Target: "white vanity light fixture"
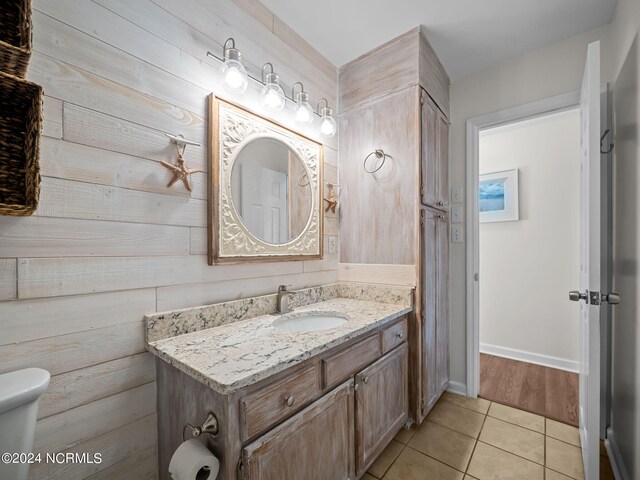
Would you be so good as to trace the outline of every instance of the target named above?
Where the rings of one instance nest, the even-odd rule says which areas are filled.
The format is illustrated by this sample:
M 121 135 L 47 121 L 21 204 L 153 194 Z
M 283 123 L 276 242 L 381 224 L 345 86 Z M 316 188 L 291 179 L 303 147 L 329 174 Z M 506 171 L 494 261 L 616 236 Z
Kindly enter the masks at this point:
M 221 70 L 223 78 L 223 88 L 230 93 L 241 94 L 247 90 L 248 84 L 248 74 L 241 60 L 242 56 L 240 51 L 235 48 L 235 40 L 229 37 L 225 42 L 223 48 L 223 54 Z M 216 58 L 214 55 L 208 52 L 209 56 Z
M 273 70 L 273 65 L 269 62 L 264 64 L 262 71 L 262 82 L 264 85 L 261 91 L 261 105 L 267 110 L 271 112 L 276 112 L 280 111 L 284 108 L 286 101 L 286 97 L 284 91 L 279 83 L 279 77 Z M 267 67 L 269 67 L 270 72 L 266 72 Z
M 292 98 L 296 103 L 296 111 L 295 118 L 298 123 L 304 125 L 309 125 L 313 122 L 314 116 L 314 110 L 308 102 L 309 97 L 307 92 L 305 92 L 302 82 L 296 82 L 292 88 Z M 295 91 L 298 85 L 300 86 L 300 90 L 296 95 Z
M 333 137 L 337 130 L 337 125 L 335 120 L 332 115 L 332 110 L 329 106 L 327 98 L 321 98 L 319 102 L 317 107 L 318 113 L 321 116 L 320 131 L 321 134 L 327 137 Z M 325 106 L 321 108 L 319 104 L 323 101 L 325 102 Z

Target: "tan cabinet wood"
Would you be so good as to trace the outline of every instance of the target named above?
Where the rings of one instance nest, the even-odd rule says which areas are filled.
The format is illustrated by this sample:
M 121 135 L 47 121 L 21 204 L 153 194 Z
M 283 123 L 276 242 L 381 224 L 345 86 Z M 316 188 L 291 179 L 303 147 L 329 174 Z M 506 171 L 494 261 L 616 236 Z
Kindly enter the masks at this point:
M 299 480 L 303 479 L 324 480 L 345 480 L 354 478 L 354 417 L 353 380 L 349 380 L 242 450 L 242 467 L 244 480 Z
M 375 334 L 341 351 L 322 360 L 323 368 L 323 388 L 326 388 L 346 379 L 362 368 L 380 357 L 380 345 L 379 334 Z
M 408 333 L 408 326 L 406 318 L 401 321 L 381 331 L 381 338 L 382 354 L 387 353 L 405 341 L 406 341 Z
M 423 417 L 433 406 L 438 398 L 436 378 L 436 312 L 437 290 L 437 275 L 436 271 L 437 259 L 437 213 L 428 209 L 422 209 L 421 214 L 422 233 L 421 238 L 421 272 L 422 338 L 421 361 L 422 385 L 421 413 Z
M 437 180 L 438 176 L 437 169 L 439 149 L 438 148 L 438 108 L 423 89 L 421 95 L 422 108 L 421 117 L 421 133 L 422 137 L 421 156 L 421 200 L 422 204 L 435 206 L 437 201 Z
M 424 418 L 447 388 L 449 379 L 449 352 L 448 345 L 449 337 L 448 314 L 448 283 L 449 245 L 448 216 L 442 212 L 424 207 L 421 211 L 421 282 L 422 286 L 421 297 L 421 315 L 422 337 L 421 362 L 421 379 L 422 389 L 421 394 L 420 417 Z
M 384 449 L 402 426 L 408 417 L 408 347 L 405 343 L 356 375 L 356 471 L 358 475 L 365 471 Z
M 422 112 L 421 119 L 422 123 L 421 130 L 422 139 L 421 154 L 421 203 L 436 208 L 445 210 L 449 207 L 448 156 L 448 132 L 449 126 L 448 119 L 426 92 L 422 89 L 421 94 Z
M 437 169 L 436 195 L 437 197 L 436 206 L 446 210 L 449 206 L 449 184 L 448 173 L 449 125 L 449 121 L 442 111 L 438 110 L 438 137 L 437 146 L 438 150 Z
M 438 214 L 436 226 L 437 256 L 437 281 L 436 322 L 436 352 L 437 358 L 436 363 L 438 391 L 440 395 L 447 389 L 449 382 L 449 219 L 447 214 Z
M 241 413 L 242 435 L 243 439 L 248 439 L 274 425 L 314 399 L 319 392 L 316 370 L 315 365 L 312 364 L 288 375 L 284 378 L 245 397 L 241 401 Z

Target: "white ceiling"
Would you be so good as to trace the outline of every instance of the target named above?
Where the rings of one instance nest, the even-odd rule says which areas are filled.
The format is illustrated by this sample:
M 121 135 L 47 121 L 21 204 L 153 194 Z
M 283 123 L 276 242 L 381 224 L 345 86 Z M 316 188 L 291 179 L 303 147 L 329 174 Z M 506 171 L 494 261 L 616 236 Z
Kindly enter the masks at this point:
M 421 24 L 425 26 L 430 41 L 450 76 L 454 79 L 499 63 L 505 60 L 610 22 L 618 0 L 260 0 L 269 8 L 334 64 L 339 67 L 383 43 Z

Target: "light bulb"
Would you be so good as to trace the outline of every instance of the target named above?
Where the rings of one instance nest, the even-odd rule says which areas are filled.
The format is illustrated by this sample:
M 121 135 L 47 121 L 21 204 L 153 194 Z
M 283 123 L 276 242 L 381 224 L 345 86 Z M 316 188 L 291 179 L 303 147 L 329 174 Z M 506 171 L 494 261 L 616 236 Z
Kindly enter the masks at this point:
M 330 116 L 324 116 L 321 121 L 320 130 L 321 133 L 326 136 L 331 137 L 335 135 L 337 129 L 337 125 L 334 119 Z
M 268 110 L 274 112 L 281 111 L 285 105 L 285 94 L 278 82 L 278 76 L 270 72 L 267 76 L 267 84 L 262 88 L 261 95 L 262 97 L 261 102 L 263 107 Z
M 223 77 L 223 88 L 232 93 L 240 94 L 245 92 L 248 86 L 248 75 L 245 68 L 240 61 L 240 53 L 234 49 L 228 49 L 229 58 L 227 58 L 221 68 L 221 70 Z
M 313 119 L 313 111 L 311 107 L 307 104 L 302 104 L 297 107 L 296 114 L 296 120 L 298 123 L 307 125 L 312 123 Z
M 239 71 L 235 66 L 228 68 L 225 77 L 225 82 L 228 87 L 234 90 L 241 88 L 245 82 L 244 78 Z
M 308 125 L 313 122 L 314 112 L 312 107 L 308 102 L 308 95 L 303 89 L 302 83 L 298 82 L 297 84 L 301 85 L 301 90 L 295 97 L 297 106 L 296 107 L 296 120 L 299 124 Z M 294 97 L 293 91 L 295 90 L 295 84 L 292 90 L 292 97 Z

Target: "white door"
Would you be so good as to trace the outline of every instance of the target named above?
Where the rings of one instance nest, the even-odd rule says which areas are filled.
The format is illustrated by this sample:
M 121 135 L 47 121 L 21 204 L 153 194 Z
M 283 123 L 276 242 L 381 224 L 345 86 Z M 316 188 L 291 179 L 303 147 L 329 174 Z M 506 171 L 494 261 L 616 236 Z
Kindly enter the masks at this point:
M 586 480 L 597 480 L 599 476 L 600 388 L 600 332 L 601 208 L 600 115 L 600 42 L 589 44 L 580 98 L 581 120 L 581 234 L 580 290 L 569 295 L 572 300 L 581 300 L 580 317 L 580 350 L 579 397 L 580 401 L 579 418 L 581 443 Z
M 280 244 L 288 241 L 287 208 L 287 175 L 284 173 L 250 164 L 243 163 L 241 174 L 241 214 L 243 222 L 250 231 L 263 241 L 273 244 Z

